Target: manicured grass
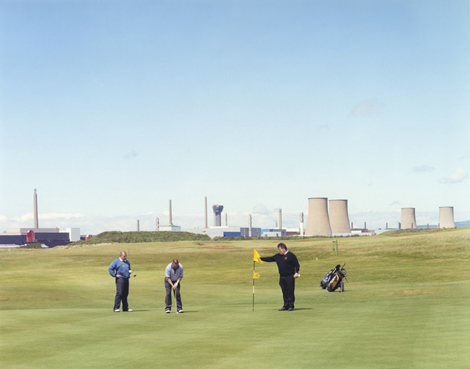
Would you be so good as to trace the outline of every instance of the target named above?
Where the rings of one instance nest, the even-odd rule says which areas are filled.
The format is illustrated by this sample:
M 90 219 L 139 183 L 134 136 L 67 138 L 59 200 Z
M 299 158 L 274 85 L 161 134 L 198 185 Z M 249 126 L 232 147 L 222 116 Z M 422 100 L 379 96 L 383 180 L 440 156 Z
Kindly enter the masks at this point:
M 277 252 L 275 240 L 231 241 L 187 241 L 163 243 L 119 244 L 68 247 L 45 250 L 0 250 L 2 263 L 0 297 L 0 367 L 5 368 L 161 368 L 171 366 L 182 368 L 331 368 L 470 368 L 470 228 L 449 231 L 339 239 L 339 257 L 332 250 L 332 239 L 286 240 L 288 246 L 299 258 L 302 276 L 296 283 L 296 312 L 277 312 L 282 303 L 276 264 L 270 263 L 256 264 L 256 270 L 262 277 L 256 281 L 255 309 L 252 313 L 252 251 L 255 247 L 263 257 Z M 113 313 L 114 281 L 107 273 L 107 268 L 121 249 L 129 251 L 129 259 L 137 276 L 131 280 L 130 305 L 134 313 Z M 166 265 L 175 257 L 185 266 L 185 276 L 181 288 L 185 314 L 164 314 L 163 272 Z M 346 262 L 350 284 L 344 293 L 329 293 L 319 288 L 319 283 L 326 272 L 336 264 Z

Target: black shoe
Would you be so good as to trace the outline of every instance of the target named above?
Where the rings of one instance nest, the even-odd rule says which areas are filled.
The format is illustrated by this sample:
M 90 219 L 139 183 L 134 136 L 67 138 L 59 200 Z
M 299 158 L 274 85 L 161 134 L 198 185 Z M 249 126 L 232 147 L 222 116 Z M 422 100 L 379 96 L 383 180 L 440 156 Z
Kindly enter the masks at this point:
M 293 309 L 292 307 L 287 310 L 289 311 L 294 311 L 294 307 Z
M 277 310 L 280 311 L 284 311 L 289 310 L 287 308 L 283 307 Z

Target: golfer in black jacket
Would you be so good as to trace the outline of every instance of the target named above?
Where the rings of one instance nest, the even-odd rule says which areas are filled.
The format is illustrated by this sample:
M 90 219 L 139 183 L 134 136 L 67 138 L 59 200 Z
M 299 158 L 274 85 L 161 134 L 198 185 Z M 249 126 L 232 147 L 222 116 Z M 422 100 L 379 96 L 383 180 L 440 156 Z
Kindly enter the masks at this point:
M 272 262 L 276 262 L 278 266 L 280 277 L 279 284 L 282 290 L 284 303 L 283 307 L 278 311 L 293 311 L 295 299 L 294 291 L 295 287 L 295 279 L 299 277 L 299 273 L 300 266 L 296 256 L 287 250 L 287 246 L 283 243 L 278 244 L 279 253 L 271 257 L 261 257 L 261 261 Z

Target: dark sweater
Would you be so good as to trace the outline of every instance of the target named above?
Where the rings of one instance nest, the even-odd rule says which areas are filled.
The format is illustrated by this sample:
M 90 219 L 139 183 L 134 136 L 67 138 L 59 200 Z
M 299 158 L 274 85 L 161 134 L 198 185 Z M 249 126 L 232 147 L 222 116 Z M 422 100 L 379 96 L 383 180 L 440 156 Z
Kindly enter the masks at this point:
M 261 257 L 261 261 L 272 262 L 276 262 L 278 266 L 280 276 L 282 277 L 289 276 L 293 276 L 294 274 L 299 272 L 300 266 L 296 257 L 292 252 L 288 252 L 286 255 L 282 255 L 279 253 L 271 257 Z

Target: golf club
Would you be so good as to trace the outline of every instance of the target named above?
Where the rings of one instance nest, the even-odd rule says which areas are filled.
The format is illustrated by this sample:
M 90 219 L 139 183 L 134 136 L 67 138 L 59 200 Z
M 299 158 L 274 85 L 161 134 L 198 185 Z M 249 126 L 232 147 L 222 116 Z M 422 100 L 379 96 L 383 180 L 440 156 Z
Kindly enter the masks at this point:
M 174 289 L 174 298 L 175 302 L 176 314 L 179 314 L 177 304 L 176 293 L 176 289 Z M 178 280 L 174 285 L 174 287 L 178 287 L 177 286 L 179 282 Z

